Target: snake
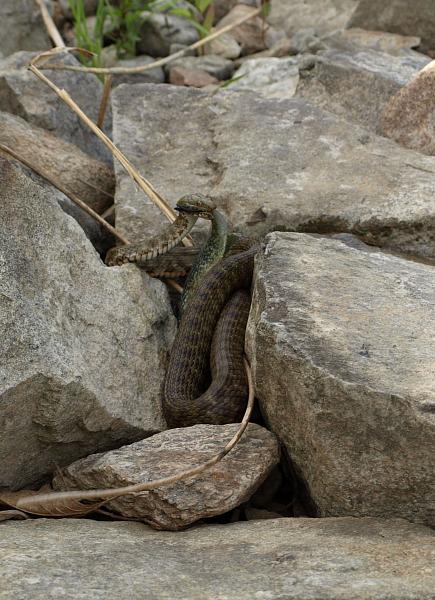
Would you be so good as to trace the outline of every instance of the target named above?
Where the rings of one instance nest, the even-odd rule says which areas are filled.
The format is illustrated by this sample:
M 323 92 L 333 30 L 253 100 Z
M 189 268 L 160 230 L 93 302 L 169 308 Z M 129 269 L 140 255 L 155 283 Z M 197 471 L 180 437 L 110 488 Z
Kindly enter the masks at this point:
M 138 243 L 112 248 L 106 256 L 106 264 L 113 266 L 132 262 L 152 271 L 156 270 L 155 260 L 175 247 L 193 228 L 198 218 L 211 221 L 211 235 L 201 251 L 186 280 L 181 301 L 181 317 L 177 333 L 170 352 L 164 385 L 163 408 L 168 427 L 185 427 L 199 423 L 222 424 L 239 421 L 243 414 L 248 393 L 248 384 L 243 362 L 245 332 L 251 303 L 250 291 L 255 255 L 259 249 L 258 241 L 228 233 L 228 224 L 225 217 L 210 198 L 202 194 L 189 194 L 179 199 L 176 205 L 179 216 L 158 235 Z

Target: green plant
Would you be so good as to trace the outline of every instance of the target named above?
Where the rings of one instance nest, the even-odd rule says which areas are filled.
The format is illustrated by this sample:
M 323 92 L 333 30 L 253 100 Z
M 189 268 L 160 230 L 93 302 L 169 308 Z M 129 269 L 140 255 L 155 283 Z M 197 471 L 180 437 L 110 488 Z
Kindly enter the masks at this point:
M 72 13 L 75 26 L 76 43 L 80 47 L 90 51 L 95 55 L 91 60 L 81 58 L 82 61 L 97 67 L 101 67 L 101 52 L 103 48 L 104 27 L 106 16 L 106 0 L 99 0 L 97 7 L 95 20 L 93 30 L 89 31 L 84 8 L 84 0 L 68 0 L 69 5 Z

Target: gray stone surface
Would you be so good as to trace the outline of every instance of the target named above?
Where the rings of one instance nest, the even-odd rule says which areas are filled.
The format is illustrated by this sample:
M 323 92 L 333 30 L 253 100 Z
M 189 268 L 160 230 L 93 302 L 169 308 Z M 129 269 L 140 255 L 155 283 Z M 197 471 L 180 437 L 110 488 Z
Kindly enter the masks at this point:
M 217 79 L 221 80 L 230 79 L 234 71 L 234 64 L 232 61 L 221 56 L 211 55 L 206 55 L 204 56 L 185 56 L 170 62 L 166 67 L 167 71 L 175 67 L 205 71 Z
M 358 27 L 370 30 L 378 30 L 421 37 L 423 49 L 435 49 L 434 33 L 435 29 L 435 16 L 433 0 L 415 0 L 411 3 L 407 0 L 390 0 L 386 2 L 379 2 L 379 0 L 360 0 L 356 9 L 348 24 L 349 27 Z
M 46 50 L 51 47 L 51 43 L 42 20 L 38 6 L 34 0 L 1 0 L 0 5 L 0 52 L 6 56 L 20 50 Z M 46 0 L 47 7 L 52 11 L 52 4 L 51 0 Z
M 338 44 L 350 47 L 358 46 L 382 52 L 388 52 L 392 54 L 406 54 L 407 51 L 420 45 L 421 39 L 417 36 L 407 36 L 381 31 L 369 31 L 359 28 L 350 28 L 338 32 L 329 37 L 324 42 L 329 43 Z
M 199 39 L 199 33 L 191 22 L 185 18 L 176 15 L 160 13 L 149 13 L 144 20 L 140 33 L 140 38 L 137 43 L 137 52 L 140 54 L 146 54 L 154 57 L 167 56 L 170 52 L 171 44 L 177 43 L 187 46 L 195 42 Z
M 141 73 L 136 73 L 119 75 L 115 75 L 113 81 L 113 87 L 114 87 L 122 83 L 136 84 L 137 83 L 164 83 L 165 79 L 165 74 L 162 67 L 157 67 Z M 155 61 L 155 60 L 152 56 L 141 55 L 133 58 L 118 60 L 116 64 L 117 67 L 129 68 L 134 67 L 143 66 Z
M 353 232 L 362 235 L 366 241 L 388 247 L 434 257 L 435 206 L 431 195 L 435 186 L 435 159 L 402 148 L 393 143 L 310 105 L 301 99 L 266 99 L 254 92 L 224 91 L 214 95 L 196 90 L 165 86 L 165 100 L 162 104 L 161 87 L 146 83 L 141 87 L 120 86 L 113 92 L 114 124 L 114 141 L 139 169 L 141 173 L 152 181 L 173 205 L 182 194 L 197 192 L 210 194 L 236 227 L 249 235 L 259 235 L 278 229 L 318 232 Z M 115 166 L 117 181 L 117 225 L 133 241 L 157 233 L 165 222 L 158 210 L 147 201 L 121 169 Z
M 0 110 L 20 116 L 30 123 L 48 130 L 55 135 L 69 142 L 73 143 L 86 153 L 99 159 L 112 164 L 111 156 L 102 143 L 57 96 L 53 91 L 33 75 L 27 68 L 28 63 L 36 54 L 31 52 L 18 52 L 0 62 Z M 102 84 L 97 78 L 84 73 L 76 73 L 65 71 L 48 71 L 47 76 L 59 87 L 66 90 L 92 120 L 96 121 L 102 92 Z M 67 64 L 78 64 L 75 58 L 69 54 L 55 59 L 56 63 L 62 61 Z M 109 110 L 106 116 L 104 131 L 111 136 L 111 115 Z
M 406 55 L 394 55 L 370 49 L 356 49 L 352 51 L 329 50 L 313 57 L 314 65 L 307 69 L 301 69 L 299 84 L 296 95 L 318 106 L 357 123 L 373 131 L 377 131 L 381 114 L 391 97 L 423 68 L 431 59 L 410 50 Z
M 434 533 L 428 529 L 399 520 L 332 519 L 282 519 L 196 527 L 184 532 L 157 532 L 142 524 L 97 522 L 90 520 L 41 520 L 0 523 L 0 574 L 2 583 L 0 594 L 1 600 L 59 600 L 152 600 L 308 600 L 432 600 L 435 585 L 434 564 Z
M 87 155 L 76 146 L 67 142 L 43 129 L 32 125 L 21 118 L 5 112 L 0 112 L 0 143 L 9 147 L 18 155 L 49 174 L 100 214 L 113 203 L 112 197 L 115 190 L 115 179 L 113 169 L 106 164 Z
M 435 268 L 379 252 L 367 252 L 335 240 L 293 233 L 274 233 L 268 236 L 265 252 L 257 259 L 253 302 L 247 332 L 247 347 L 253 369 L 257 396 L 267 423 L 285 445 L 293 464 L 322 516 L 364 516 L 399 517 L 435 525 L 435 475 L 434 468 L 435 442 L 435 311 Z
M 289 36 L 302 29 L 313 28 L 321 36 L 328 35 L 336 31 L 345 27 L 358 3 L 358 0 L 294 0 L 290 2 L 287 0 L 272 0 L 270 13 L 267 20 L 275 27 L 284 29 Z
M 242 55 L 252 54 L 265 49 L 266 45 L 265 35 L 268 27 L 267 23 L 257 15 L 234 28 L 229 33 L 240 45 Z M 229 13 L 224 16 L 216 25 L 216 29 L 222 28 L 236 22 L 253 12 L 253 7 L 245 4 L 236 4 Z
M 435 119 L 435 61 L 431 61 L 420 73 L 392 97 L 386 107 L 380 121 L 380 129 L 385 136 L 393 139 L 402 145 L 430 155 L 435 155 L 435 129 L 434 125 Z
M 273 58 L 262 58 L 252 59 L 244 62 L 234 74 L 234 78 L 241 78 L 231 83 L 231 90 L 249 90 L 256 91 L 269 98 L 293 98 L 299 81 L 299 75 L 298 60 L 292 57 L 284 58 Z
M 58 193 L 12 163 L 0 158 L 0 282 L 0 339 L 0 487 L 22 487 L 83 456 L 140 439 L 165 428 L 161 407 L 161 391 L 168 345 L 172 342 L 175 325 L 164 285 L 132 266 L 110 269 L 104 265 L 75 221 L 63 213 L 57 204 Z
M 250 423 L 240 442 L 224 459 L 203 473 L 192 478 L 137 495 L 118 498 L 107 503 L 108 509 L 117 512 L 126 517 L 140 518 L 158 529 L 175 530 L 184 528 L 195 521 L 227 512 L 249 499 L 279 461 L 279 447 L 275 436 L 265 428 Z M 140 483 L 175 475 L 207 461 L 225 447 L 238 430 L 239 424 L 221 425 L 202 425 L 173 429 L 116 450 L 87 457 L 62 470 L 52 483 L 57 490 L 108 488 Z

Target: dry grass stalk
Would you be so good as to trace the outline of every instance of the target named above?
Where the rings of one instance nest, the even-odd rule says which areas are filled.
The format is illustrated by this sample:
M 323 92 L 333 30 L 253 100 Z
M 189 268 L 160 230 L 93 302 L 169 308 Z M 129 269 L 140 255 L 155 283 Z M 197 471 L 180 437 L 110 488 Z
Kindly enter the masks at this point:
M 99 110 L 97 121 L 97 127 L 102 129 L 104 122 L 105 116 L 107 109 L 108 103 L 110 96 L 112 81 L 112 75 L 107 75 L 104 79 L 104 83 L 102 95 Z
M 250 367 L 246 359 L 244 359 L 244 364 L 248 379 L 249 390 L 248 403 L 243 419 L 237 432 L 224 448 L 210 459 L 201 465 L 194 467 L 176 475 L 149 482 L 127 486 L 120 488 L 94 490 L 47 493 L 23 497 L 18 500 L 14 505 L 18 508 L 25 511 L 35 504 L 41 505 L 41 503 L 46 502 L 53 506 L 58 502 L 63 504 L 75 500 L 94 500 L 111 499 L 130 494 L 137 494 L 187 479 L 195 475 L 201 474 L 220 461 L 237 445 L 248 425 L 252 412 L 254 404 L 254 388 L 252 374 Z
M 0 149 L 8 154 L 42 177 L 55 187 L 88 214 L 103 226 L 107 230 L 124 244 L 129 244 L 128 240 L 102 217 L 97 213 L 77 196 L 49 174 L 47 171 L 33 164 L 28 160 L 19 155 L 6 145 L 0 143 Z
M 45 5 L 44 0 L 35 0 L 40 10 L 43 21 L 47 31 L 55 46 L 58 47 L 65 47 L 65 43 Z
M 187 52 L 201 48 L 211 41 L 232 30 L 249 20 L 257 16 L 263 12 L 263 7 L 256 8 L 249 14 L 226 26 L 218 30 L 214 31 L 210 34 L 187 47 L 180 50 L 168 56 L 145 65 L 134 67 L 88 67 L 71 65 L 53 64 L 46 65 L 42 68 L 46 70 L 64 70 L 75 71 L 98 74 L 113 74 L 111 75 L 124 74 L 141 73 L 167 64 L 180 57 L 184 56 Z
M 55 48 L 49 51 L 41 53 L 31 60 L 28 68 L 34 74 L 57 94 L 60 99 L 82 120 L 105 145 L 110 151 L 115 158 L 119 161 L 130 176 L 142 190 L 156 205 L 172 223 L 176 218 L 176 213 L 169 204 L 157 191 L 150 182 L 143 177 L 133 166 L 125 156 L 113 143 L 108 137 L 81 109 L 71 97 L 66 90 L 58 88 L 53 82 L 42 73 L 38 67 L 41 61 L 47 60 L 62 51 L 79 52 L 86 55 L 91 54 L 84 50 L 77 48 L 69 48 L 63 49 Z M 184 245 L 189 247 L 193 246 L 193 242 L 187 237 L 182 240 Z

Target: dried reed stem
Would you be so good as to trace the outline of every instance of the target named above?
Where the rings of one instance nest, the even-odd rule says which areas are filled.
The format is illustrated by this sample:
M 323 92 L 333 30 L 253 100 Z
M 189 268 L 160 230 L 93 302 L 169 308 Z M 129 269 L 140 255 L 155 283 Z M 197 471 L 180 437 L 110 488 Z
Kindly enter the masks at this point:
M 248 380 L 249 391 L 248 402 L 244 417 L 237 432 L 224 448 L 210 459 L 201 465 L 194 467 L 176 475 L 144 483 L 136 484 L 119 488 L 94 490 L 57 492 L 24 497 L 16 502 L 16 507 L 24 510 L 33 505 L 43 502 L 53 503 L 57 501 L 62 502 L 73 499 L 85 500 L 93 500 L 109 498 L 111 499 L 130 494 L 135 494 L 154 489 L 180 481 L 202 473 L 220 461 L 237 445 L 246 429 L 253 410 L 254 402 L 254 388 L 252 374 L 250 367 L 246 359 L 244 359 L 244 364 Z
M 44 0 L 35 0 L 39 7 L 44 24 L 49 35 L 53 42 L 56 47 L 65 47 L 65 43 L 45 5 Z

